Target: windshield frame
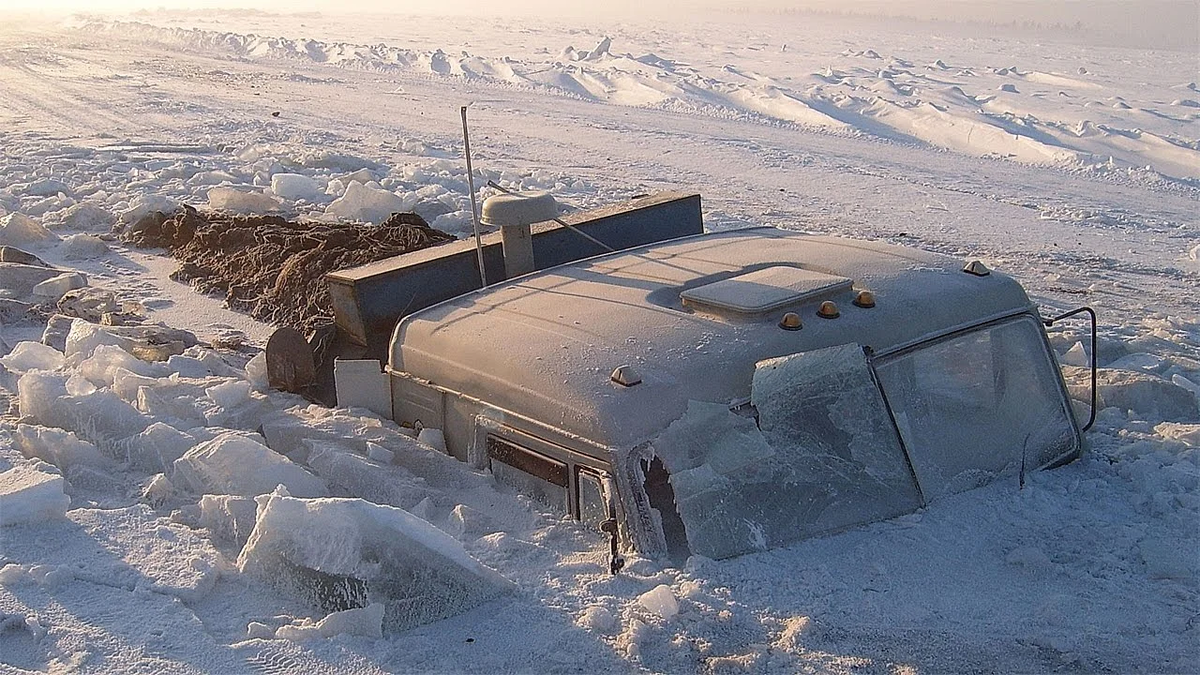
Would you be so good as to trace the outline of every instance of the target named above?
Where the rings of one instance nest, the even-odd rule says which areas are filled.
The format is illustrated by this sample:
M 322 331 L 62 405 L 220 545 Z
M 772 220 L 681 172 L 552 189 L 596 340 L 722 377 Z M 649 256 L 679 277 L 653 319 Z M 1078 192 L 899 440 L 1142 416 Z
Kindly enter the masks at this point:
M 955 329 L 931 338 L 880 353 L 869 352 L 868 360 L 892 422 L 900 436 L 911 466 L 913 449 L 897 421 L 894 404 L 888 390 L 878 372 L 879 368 L 908 355 L 979 332 L 1022 320 L 1032 321 L 1035 325 L 1041 354 L 1028 355 L 1035 366 L 1049 368 L 1050 379 L 1055 383 L 1056 400 L 1071 429 L 1072 442 L 1069 449 L 1047 463 L 1035 468 L 1052 468 L 1066 463 L 1080 456 L 1083 446 L 1083 435 L 1061 372 L 1061 368 L 1050 345 L 1040 316 L 1034 310 L 1023 310 L 964 327 Z

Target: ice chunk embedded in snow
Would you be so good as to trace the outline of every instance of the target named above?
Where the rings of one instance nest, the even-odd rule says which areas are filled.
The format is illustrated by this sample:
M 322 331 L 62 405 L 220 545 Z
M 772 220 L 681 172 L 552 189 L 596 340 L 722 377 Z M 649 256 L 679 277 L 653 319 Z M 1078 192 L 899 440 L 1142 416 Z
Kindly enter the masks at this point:
M 1200 424 L 1186 424 L 1165 422 L 1159 424 L 1154 427 L 1154 431 L 1161 436 L 1182 442 L 1186 445 L 1194 447 L 1200 447 Z
M 129 353 L 134 345 L 131 340 L 114 334 L 100 326 L 80 319 L 74 319 L 67 336 L 64 353 L 66 357 L 76 363 L 91 356 L 99 345 L 114 345 L 120 347 Z
M 116 463 L 103 454 L 91 443 L 79 439 L 74 433 L 60 429 L 26 424 L 18 424 L 13 436 L 17 446 L 26 457 L 40 459 L 56 466 L 64 473 L 76 465 L 88 465 L 108 468 Z
M 99 390 L 84 396 L 68 396 L 61 398 L 54 403 L 53 410 L 54 420 L 41 420 L 46 424 L 74 431 L 77 435 L 104 449 L 114 448 L 119 441 L 140 433 L 150 425 L 152 420 L 139 412 L 111 391 Z
M 665 584 L 660 584 L 653 589 L 639 596 L 638 603 L 648 611 L 668 621 L 678 614 L 679 610 L 678 602 L 670 588 Z
M 60 398 L 68 395 L 66 385 L 68 377 L 64 375 L 31 371 L 21 376 L 18 382 L 18 405 L 20 414 L 48 425 L 55 424 L 55 405 Z
M 298 625 L 283 625 L 274 632 L 274 638 L 300 641 L 321 638 L 327 638 L 342 634 L 378 638 L 382 637 L 382 625 L 385 609 L 382 603 L 373 603 L 364 607 L 332 612 L 316 623 L 303 622 Z
M 58 226 L 73 230 L 92 231 L 107 231 L 111 228 L 114 218 L 110 212 L 90 202 L 80 202 L 54 215 L 53 217 Z
M 105 242 L 94 235 L 81 233 L 67 236 L 60 246 L 60 250 L 65 258 L 69 260 L 82 260 L 102 257 L 109 252 L 109 247 Z
M 64 355 L 56 349 L 37 342 L 23 341 L 16 345 L 10 353 L 0 358 L 0 363 L 9 370 L 21 373 L 32 370 L 54 371 L 64 366 Z
M 394 458 L 394 453 L 386 448 L 376 443 L 368 441 L 366 444 L 367 457 L 373 461 L 379 462 L 383 464 L 390 464 Z
M 121 398 L 126 401 L 132 403 L 136 402 L 139 390 L 144 386 L 155 386 L 160 383 L 160 379 L 138 375 L 122 367 L 116 367 L 113 372 L 112 390 Z
M 373 502 L 410 510 L 429 495 L 430 491 L 418 477 L 402 467 L 378 465 L 368 459 L 346 451 L 343 446 L 334 442 L 317 440 L 305 440 L 304 444 L 310 448 L 306 464 L 332 487 Z
M 284 485 L 291 494 L 303 497 L 318 497 L 327 494 L 324 481 L 262 444 L 240 433 L 228 432 L 194 447 L 173 463 L 172 483 L 198 494 L 212 493 L 252 496 L 270 493 L 277 485 Z
M 1062 363 L 1070 365 L 1084 367 L 1089 365 L 1089 358 L 1081 341 L 1076 341 L 1069 350 L 1065 353 L 1061 359 Z
M 367 186 L 355 180 L 349 184 L 344 195 L 333 201 L 326 209 L 326 213 L 341 219 L 377 223 L 384 221 L 393 213 L 408 211 L 415 205 L 415 199 L 403 199 L 394 193 L 384 189 Z
M 211 209 L 239 213 L 257 213 L 278 210 L 281 204 L 277 199 L 261 193 L 241 190 L 229 187 L 214 187 L 208 193 L 208 204 Z
M 171 199 L 162 195 L 152 194 L 137 197 L 130 203 L 130 207 L 119 215 L 120 222 L 124 224 L 132 224 L 149 214 L 156 211 L 168 214 L 175 212 L 178 208 L 177 203 Z
M 232 380 L 210 387 L 205 390 L 206 395 L 218 405 L 227 410 L 245 403 L 250 398 L 251 384 L 245 381 Z
M 243 546 L 253 530 L 256 518 L 257 504 L 253 498 L 239 495 L 204 495 L 199 502 L 200 514 L 199 525 L 208 528 L 213 536 Z
M 409 512 L 356 499 L 327 499 L 307 500 L 274 494 L 261 497 L 254 531 L 238 558 L 238 569 L 260 577 L 292 596 L 333 611 L 358 608 L 377 603 L 384 605 L 383 629 L 391 632 L 400 631 L 460 613 L 510 589 L 510 583 L 469 556 L 460 543 Z
M 1114 407 L 1131 411 L 1141 419 L 1149 421 L 1193 422 L 1200 418 L 1200 401 L 1191 391 L 1175 382 L 1166 380 L 1156 375 L 1135 370 L 1123 370 L 1100 368 L 1097 374 L 1097 388 L 1100 409 Z M 1065 366 L 1062 372 L 1074 399 L 1088 400 L 1090 384 L 1090 369 Z
M 48 465 L 39 463 L 33 466 L 18 466 L 0 473 L 0 527 L 64 518 L 71 499 L 64 492 L 64 479 Z
M 35 285 L 32 290 L 32 295 L 36 298 L 52 301 L 57 301 L 70 290 L 86 287 L 88 283 L 86 276 L 79 272 L 64 272 Z
M 126 459 L 131 466 L 141 470 L 153 473 L 172 473 L 174 462 L 185 454 L 198 443 L 193 436 L 162 422 L 154 422 L 143 431 L 122 441 L 121 446 L 125 454 Z
M 20 213 L 10 213 L 0 219 L 0 245 L 11 246 L 20 248 L 31 247 L 58 240 L 57 236 L 44 227 L 34 219 Z
M 268 381 L 265 352 L 261 352 L 253 357 L 246 363 L 245 370 L 245 379 L 257 390 L 262 391 L 268 389 Z
M 334 361 L 334 374 L 337 404 L 342 407 L 359 407 L 368 409 L 384 417 L 390 417 L 392 410 L 391 392 L 388 375 L 384 373 L 378 360 L 360 360 L 338 359 Z
M 316 181 L 309 177 L 301 174 L 287 173 L 278 173 L 271 176 L 271 192 L 281 199 L 314 201 L 326 197 Z
M 141 376 L 151 378 L 164 377 L 167 373 L 160 365 L 140 360 L 119 346 L 108 344 L 101 344 L 96 347 L 91 356 L 79 363 L 78 372 L 98 387 L 107 387 L 113 384 L 119 370 L 129 371 Z
M 432 428 L 424 428 L 418 433 L 417 440 L 420 442 L 443 453 L 447 452 L 445 440 L 443 433 L 440 429 Z

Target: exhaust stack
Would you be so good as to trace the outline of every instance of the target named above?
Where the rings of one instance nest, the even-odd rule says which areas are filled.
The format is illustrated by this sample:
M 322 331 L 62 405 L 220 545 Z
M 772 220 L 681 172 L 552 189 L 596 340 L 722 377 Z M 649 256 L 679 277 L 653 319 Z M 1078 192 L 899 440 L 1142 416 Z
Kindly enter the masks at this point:
M 500 227 L 506 279 L 536 271 L 530 227 L 534 223 L 553 220 L 558 217 L 558 204 L 552 195 L 545 191 L 525 194 L 511 193 L 495 195 L 485 200 L 482 206 L 481 222 L 486 225 Z

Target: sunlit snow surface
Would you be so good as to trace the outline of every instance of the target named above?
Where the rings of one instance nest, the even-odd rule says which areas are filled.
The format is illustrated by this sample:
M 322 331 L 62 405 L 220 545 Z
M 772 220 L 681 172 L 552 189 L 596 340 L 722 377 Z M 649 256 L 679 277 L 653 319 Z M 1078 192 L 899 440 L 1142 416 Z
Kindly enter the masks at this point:
M 364 413 L 313 410 L 297 399 L 246 388 L 243 357 L 222 368 L 200 353 L 172 368 L 135 363 L 115 342 L 81 334 L 64 355 L 19 347 L 0 373 L 0 467 L 4 498 L 25 522 L 0 528 L 0 665 L 51 672 L 708 671 L 1048 671 L 1189 672 L 1199 660 L 1200 365 L 1196 54 L 969 35 L 940 26 L 909 35 L 884 24 L 813 17 L 638 25 L 467 18 L 239 15 L 140 15 L 123 24 L 78 20 L 60 26 L 3 23 L 0 34 L 0 243 L 17 243 L 135 304 L 151 317 L 208 339 L 236 328 L 260 345 L 271 330 L 169 280 L 171 260 L 82 237 L 167 204 L 271 205 L 312 218 L 368 216 L 377 204 L 409 204 L 438 227 L 460 233 L 470 229 L 458 107 L 469 103 L 476 169 L 509 188 L 553 190 L 560 200 L 584 208 L 663 188 L 700 190 L 710 229 L 766 224 L 896 242 L 983 260 L 1019 278 L 1047 314 L 1087 302 L 1101 313 L 1102 409 L 1084 458 L 1068 466 L 946 497 L 921 512 L 720 562 L 694 557 L 682 568 L 633 557 L 619 577 L 607 575 L 607 540 L 524 500 Z M 307 466 L 338 497 L 361 496 L 409 511 L 457 539 L 475 560 L 515 584 L 514 591 L 458 616 L 379 639 L 333 628 L 371 624 L 288 598 L 234 563 L 254 524 L 250 501 L 201 499 L 190 491 L 230 482 L 226 465 L 210 466 L 203 482 L 154 480 L 198 445 L 183 465 L 237 446 L 263 423 L 266 445 Z M 1081 326 L 1051 331 L 1075 399 L 1087 399 Z M 41 337 L 42 324 L 0 311 L 2 351 Z M 27 295 L 42 279 L 5 272 L 5 283 Z M 19 380 L 29 408 L 17 409 Z

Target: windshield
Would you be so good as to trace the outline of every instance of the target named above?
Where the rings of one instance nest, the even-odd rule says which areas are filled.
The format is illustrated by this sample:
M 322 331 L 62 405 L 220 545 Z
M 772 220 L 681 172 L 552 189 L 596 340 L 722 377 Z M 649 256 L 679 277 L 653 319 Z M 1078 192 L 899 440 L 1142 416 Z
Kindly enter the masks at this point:
M 758 362 L 753 376 L 750 415 L 737 414 L 727 404 L 690 401 L 687 412 L 651 441 L 653 462 L 642 459 L 646 493 L 655 523 L 671 550 L 684 542 L 692 554 L 722 558 L 783 545 L 807 537 L 914 511 L 925 501 L 977 487 L 1005 475 L 1015 476 L 1049 465 L 1078 451 L 1079 439 L 1039 324 L 1027 315 L 986 326 L 869 362 L 859 345 L 849 344 Z
M 758 419 L 734 414 L 726 404 L 691 402 L 685 415 L 670 425 L 651 445 L 667 470 L 675 504 L 691 553 L 713 558 L 723 558 L 778 546 L 810 536 L 907 513 L 921 506 L 920 496 L 897 435 L 861 347 L 850 344 L 759 362 L 753 379 L 752 400 Z M 670 532 L 670 513 L 658 515 L 667 542 L 679 534 Z
M 881 358 L 874 365 L 926 501 L 976 487 L 1003 475 L 1015 475 L 1042 467 L 1077 451 L 1078 438 L 1058 382 L 1058 375 L 1048 352 L 1039 326 L 1032 317 L 1023 316 L 959 335 L 891 357 Z

